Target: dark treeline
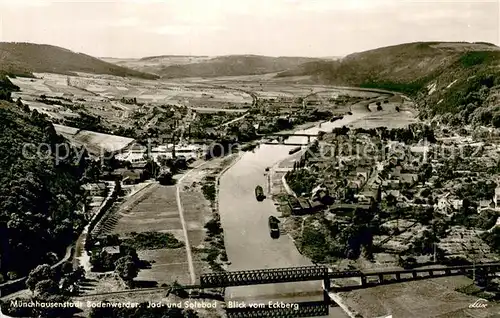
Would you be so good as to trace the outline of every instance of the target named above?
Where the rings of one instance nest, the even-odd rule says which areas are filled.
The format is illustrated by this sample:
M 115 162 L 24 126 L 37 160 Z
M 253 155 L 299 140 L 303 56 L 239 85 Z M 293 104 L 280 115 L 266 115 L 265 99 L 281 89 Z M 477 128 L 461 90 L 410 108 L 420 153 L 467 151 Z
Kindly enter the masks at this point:
M 25 275 L 33 268 L 42 263 L 53 264 L 64 255 L 66 247 L 75 239 L 78 230 L 82 227 L 84 220 L 82 214 L 76 212 L 82 209 L 83 195 L 80 186 L 87 167 L 85 159 L 78 160 L 74 149 L 68 154 L 62 153 L 62 146 L 57 161 L 55 155 L 57 145 L 67 142 L 64 138 L 57 134 L 52 124 L 46 120 L 45 116 L 34 110 L 30 112 L 27 108 L 12 104 L 4 104 L 0 109 L 0 125 L 2 132 L 0 141 L 0 279 L 13 278 Z M 36 148 L 43 144 L 48 151 L 38 154 Z

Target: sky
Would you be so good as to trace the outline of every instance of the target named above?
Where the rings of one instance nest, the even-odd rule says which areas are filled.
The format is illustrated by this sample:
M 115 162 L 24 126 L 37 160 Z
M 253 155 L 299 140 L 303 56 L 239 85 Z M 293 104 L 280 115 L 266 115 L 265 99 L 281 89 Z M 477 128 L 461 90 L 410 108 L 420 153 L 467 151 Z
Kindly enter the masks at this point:
M 384 46 L 417 41 L 456 41 L 500 43 L 499 0 L 446 1 L 442 0 L 423 1 L 419 0 L 128 0 L 104 1 L 83 0 L 77 1 L 29 0 L 0 0 L 0 41 L 15 42 L 28 42 L 50 44 L 99 57 L 134 58 L 159 55 L 205 55 L 254 54 L 274 56 L 311 56 L 315 57 L 340 56 Z

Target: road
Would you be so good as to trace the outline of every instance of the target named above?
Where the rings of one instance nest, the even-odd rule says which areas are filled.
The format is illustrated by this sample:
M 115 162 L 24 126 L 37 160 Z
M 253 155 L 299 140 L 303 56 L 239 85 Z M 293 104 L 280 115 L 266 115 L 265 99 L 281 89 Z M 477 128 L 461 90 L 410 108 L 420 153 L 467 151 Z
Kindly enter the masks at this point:
M 191 246 L 189 241 L 188 228 L 185 220 L 183 207 L 180 194 L 180 186 L 183 179 L 185 178 L 196 169 L 198 169 L 205 165 L 208 162 L 203 162 L 203 163 L 196 165 L 193 170 L 190 170 L 183 175 L 177 180 L 176 187 L 176 198 L 178 210 L 180 218 L 180 222 L 182 225 L 183 232 L 185 239 L 185 243 L 187 255 L 188 267 L 190 275 L 191 284 L 195 284 L 196 282 L 195 269 L 194 269 L 192 253 Z
M 248 111 L 248 108 L 219 108 L 201 107 L 190 107 L 191 110 L 201 113 L 215 113 L 219 112 L 232 113 L 244 113 Z
M 224 127 L 234 123 L 243 119 L 247 116 L 248 116 L 249 113 L 245 113 L 245 114 L 232 120 L 231 120 L 220 125 L 215 127 L 216 128 Z

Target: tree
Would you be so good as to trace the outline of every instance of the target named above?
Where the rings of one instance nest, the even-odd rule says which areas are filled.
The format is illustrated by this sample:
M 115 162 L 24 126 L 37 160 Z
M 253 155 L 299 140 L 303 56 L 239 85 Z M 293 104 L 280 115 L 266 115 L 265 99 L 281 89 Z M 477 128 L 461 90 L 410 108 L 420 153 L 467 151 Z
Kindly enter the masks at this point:
M 122 196 L 124 193 L 124 192 L 122 188 L 121 181 L 117 180 L 115 180 L 115 192 L 118 197 Z
M 71 262 L 68 261 L 64 263 L 63 264 L 61 267 L 61 272 L 63 275 L 67 275 L 73 272 L 73 266 Z
M 14 280 L 18 278 L 18 276 L 17 272 L 13 271 L 9 271 L 8 273 L 7 271 L 7 276 L 9 280 Z
M 222 233 L 223 230 L 222 230 L 220 222 L 216 219 L 215 218 L 210 220 L 203 226 L 206 228 L 209 236 L 214 236 L 219 234 Z
M 500 113 L 495 113 L 492 118 L 491 124 L 495 127 L 498 128 L 500 127 Z
M 485 232 L 482 237 L 487 244 L 496 252 L 500 252 L 500 229 L 499 227 L 495 227 L 491 232 L 492 233 Z
M 78 267 L 78 268 L 73 271 L 70 275 L 75 281 L 79 281 L 84 279 L 85 277 L 85 269 L 81 266 Z
M 130 256 L 134 262 L 138 263 L 139 262 L 139 258 L 136 249 L 131 246 L 124 244 L 123 244 L 119 246 L 119 251 L 121 256 Z M 132 232 L 133 235 L 136 235 L 134 234 L 136 233 Z
M 121 278 L 128 284 L 130 284 L 133 280 L 137 276 L 139 272 L 139 268 L 136 263 L 131 256 L 125 256 L 118 259 L 115 263 L 115 273 Z
M 426 225 L 433 220 L 434 216 L 434 208 L 432 207 L 428 207 L 430 208 L 425 209 L 425 211 L 421 212 L 418 214 L 417 213 L 417 218 L 420 223 L 424 225 Z
M 38 266 L 30 272 L 28 278 L 26 282 L 27 287 L 32 291 L 34 291 L 38 283 L 42 281 L 49 280 L 53 280 L 55 275 L 55 274 L 51 267 L 47 264 L 43 264 Z
M 79 282 L 85 278 L 85 273 L 84 268 L 80 266 L 74 271 L 66 275 L 61 279 L 60 284 L 60 288 L 62 293 L 66 295 L 73 295 L 79 292 L 79 287 L 78 282 Z
M 11 92 L 4 89 L 1 89 L 0 87 L 0 100 L 12 101 L 11 96 Z
M 85 168 L 84 176 L 83 177 L 82 182 L 86 183 L 90 183 L 97 182 L 101 173 L 101 169 L 100 165 L 98 161 L 90 160 L 88 162 L 87 160 L 87 165 Z M 84 148 L 84 153 L 83 157 L 87 151 Z
M 154 160 L 148 158 L 147 161 L 144 172 L 144 178 L 147 179 L 152 178 L 156 178 L 157 175 L 160 169 L 160 168 L 156 163 Z
M 57 282 L 52 279 L 46 279 L 38 282 L 35 287 L 35 291 L 40 295 L 54 295 L 58 293 L 59 292 L 59 288 Z
M 396 206 L 397 200 L 395 196 L 391 193 L 389 193 L 385 198 L 388 207 L 392 207 Z
M 54 146 L 66 144 L 66 140 L 55 132 L 54 126 L 36 111 L 26 112 L 20 111 L 13 105 L 5 105 L 0 110 L 0 126 L 4 128 L 0 142 L 0 153 L 4 154 L 0 168 L 0 198 L 0 252 L 2 273 L 15 271 L 19 277 L 26 276 L 39 264 L 47 263 L 46 258 L 49 252 L 63 253 L 67 245 L 74 241 L 74 235 L 82 228 L 84 216 L 75 212 L 82 204 L 81 173 L 75 163 L 77 158 L 76 149 L 72 148 L 63 156 L 55 158 L 55 148 L 51 148 L 51 156 L 37 156 L 34 147 L 22 153 L 20 145 L 29 143 L 33 145 L 45 144 Z M 64 150 L 61 146 L 58 150 Z M 34 290 L 34 283 L 31 289 Z
M 115 234 L 109 234 L 101 240 L 102 247 L 103 246 L 115 246 L 120 245 L 120 240 L 119 235 Z
M 92 253 L 90 260 L 90 262 L 92 266 L 92 271 L 102 272 L 107 271 L 113 270 L 114 268 L 114 262 L 116 259 L 114 255 L 109 253 L 104 250 L 103 250 L 99 253 Z
M 432 175 L 432 166 L 426 162 L 419 167 L 418 175 L 419 180 L 422 180 L 425 184 L 425 180 L 428 180 Z
M 114 154 L 108 151 L 105 151 L 102 158 L 103 158 L 101 162 L 102 164 L 102 170 L 105 171 L 112 171 L 118 168 L 119 168 L 119 163 Z

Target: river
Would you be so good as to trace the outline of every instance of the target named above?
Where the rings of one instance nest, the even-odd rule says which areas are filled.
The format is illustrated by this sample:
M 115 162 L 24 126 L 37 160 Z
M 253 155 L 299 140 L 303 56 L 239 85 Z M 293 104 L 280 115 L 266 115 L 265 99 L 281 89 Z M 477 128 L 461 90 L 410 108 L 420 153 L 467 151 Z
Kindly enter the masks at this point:
M 272 215 L 279 216 L 272 200 L 267 199 L 260 203 L 256 200 L 254 192 L 256 185 L 266 185 L 265 168 L 273 165 L 289 156 L 289 150 L 296 146 L 278 145 L 260 145 L 255 151 L 246 153 L 220 178 L 219 207 L 222 226 L 224 230 L 226 250 L 230 262 L 229 271 L 270 268 L 291 267 L 313 265 L 310 260 L 300 254 L 289 236 L 283 234 L 277 240 L 270 237 L 268 226 L 268 217 Z M 226 292 L 226 300 L 235 300 L 249 302 L 267 302 L 271 300 L 290 302 L 296 302 L 318 300 L 322 300 L 322 291 L 321 282 L 317 281 L 289 283 L 247 286 L 228 288 Z M 317 127 L 297 131 L 297 133 L 315 134 L 322 130 L 330 132 L 332 128 L 347 125 L 366 116 L 366 107 L 362 106 L 351 115 L 347 115 L 339 121 L 322 123 L 321 128 Z M 330 310 L 330 317 L 349 317 L 338 307 Z M 296 143 L 303 143 L 307 141 L 307 137 L 291 137 L 285 142 Z

